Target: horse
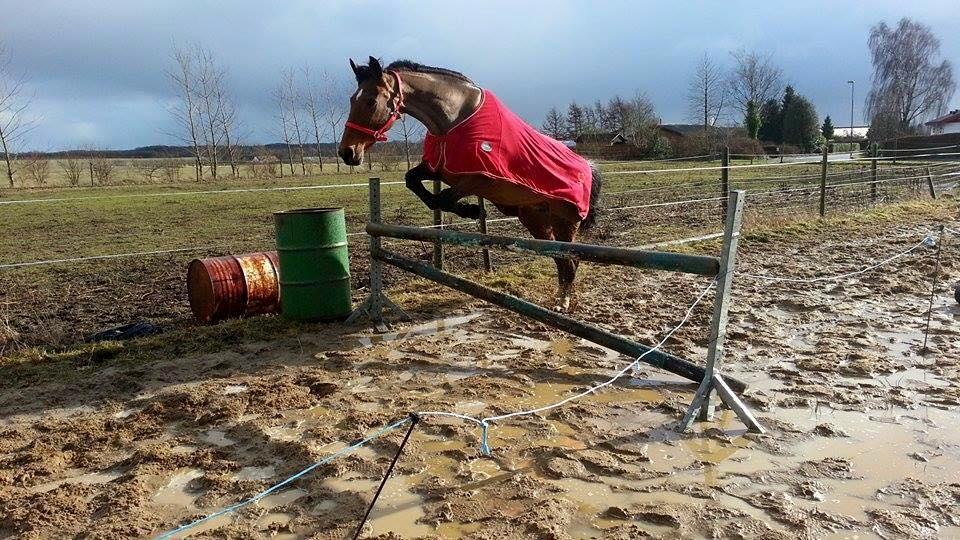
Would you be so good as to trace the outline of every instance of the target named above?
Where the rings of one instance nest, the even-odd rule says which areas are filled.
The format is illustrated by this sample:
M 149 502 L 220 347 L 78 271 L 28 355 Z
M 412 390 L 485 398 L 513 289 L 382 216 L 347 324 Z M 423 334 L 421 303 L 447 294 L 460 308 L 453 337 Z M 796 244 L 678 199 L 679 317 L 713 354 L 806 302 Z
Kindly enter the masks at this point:
M 366 150 L 376 142 L 387 140 L 386 133 L 403 114 L 408 114 L 423 124 L 427 130 L 422 161 L 405 174 L 405 184 L 430 209 L 451 212 L 463 218 L 476 219 L 481 217 L 481 206 L 461 201 L 470 194 L 488 200 L 505 215 L 515 217 L 537 239 L 575 242 L 579 230 L 587 230 L 595 223 L 599 209 L 602 178 L 597 168 L 561 143 L 538 132 L 510 111 L 488 90 L 482 89 L 462 73 L 403 60 L 394 62 L 385 67 L 372 55 L 367 65 L 358 65 L 350 58 L 350 64 L 357 82 L 357 89 L 350 99 L 350 109 L 337 154 L 348 165 L 361 165 Z M 569 312 L 574 309 L 574 284 L 578 263 L 575 259 L 555 258 L 558 280 L 556 311 Z M 425 188 L 422 181 L 438 179 L 448 186 L 435 195 Z

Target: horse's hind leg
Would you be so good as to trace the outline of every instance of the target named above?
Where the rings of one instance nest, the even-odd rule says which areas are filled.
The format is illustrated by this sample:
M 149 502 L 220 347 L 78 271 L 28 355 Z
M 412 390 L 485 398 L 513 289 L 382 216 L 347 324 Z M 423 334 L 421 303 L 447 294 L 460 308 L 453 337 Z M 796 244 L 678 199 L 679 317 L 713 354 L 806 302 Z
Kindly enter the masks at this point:
M 574 224 L 573 228 L 552 218 L 546 205 L 541 205 L 530 207 L 521 207 L 518 211 L 518 217 L 520 221 L 536 239 L 571 241 L 575 238 L 578 224 Z M 567 312 L 571 309 L 573 285 L 577 264 L 574 260 L 562 258 L 554 258 L 557 268 L 559 285 L 555 310 L 562 312 Z
M 575 306 L 574 301 L 574 284 L 579 261 L 575 259 L 565 259 L 555 258 L 558 271 L 558 303 L 556 309 L 562 312 L 571 312 Z M 554 239 L 558 241 L 569 242 L 575 241 L 581 222 L 553 221 L 552 228 Z

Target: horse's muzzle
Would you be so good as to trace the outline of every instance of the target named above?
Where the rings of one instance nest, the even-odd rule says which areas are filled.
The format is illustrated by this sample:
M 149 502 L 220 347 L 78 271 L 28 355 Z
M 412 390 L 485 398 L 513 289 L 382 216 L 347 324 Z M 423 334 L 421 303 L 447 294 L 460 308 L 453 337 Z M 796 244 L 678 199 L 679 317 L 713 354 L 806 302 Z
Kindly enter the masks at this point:
M 356 166 L 362 163 L 363 154 L 362 150 L 358 151 L 352 146 L 348 146 L 340 149 L 338 153 L 345 164 L 352 166 Z

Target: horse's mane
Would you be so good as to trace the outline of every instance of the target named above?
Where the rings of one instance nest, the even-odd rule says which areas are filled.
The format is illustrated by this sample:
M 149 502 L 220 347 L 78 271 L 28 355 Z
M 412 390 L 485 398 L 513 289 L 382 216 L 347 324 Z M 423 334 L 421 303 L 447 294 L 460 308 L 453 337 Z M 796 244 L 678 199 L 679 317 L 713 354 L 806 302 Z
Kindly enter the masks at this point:
M 449 69 L 425 65 L 408 60 L 398 60 L 389 64 L 386 69 L 404 70 L 422 73 L 429 73 L 450 76 L 461 80 L 471 84 L 475 84 L 470 78 L 459 72 Z

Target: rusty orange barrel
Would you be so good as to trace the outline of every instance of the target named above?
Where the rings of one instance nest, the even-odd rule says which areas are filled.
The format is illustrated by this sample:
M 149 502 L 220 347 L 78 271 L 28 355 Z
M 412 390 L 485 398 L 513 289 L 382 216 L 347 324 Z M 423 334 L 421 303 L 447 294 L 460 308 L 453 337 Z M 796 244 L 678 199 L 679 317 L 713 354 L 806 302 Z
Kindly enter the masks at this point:
M 276 252 L 261 252 L 194 260 L 189 264 L 187 282 L 191 310 L 198 321 L 208 324 L 215 323 L 228 318 L 241 317 L 278 312 L 280 307 L 279 280 L 279 266 Z

